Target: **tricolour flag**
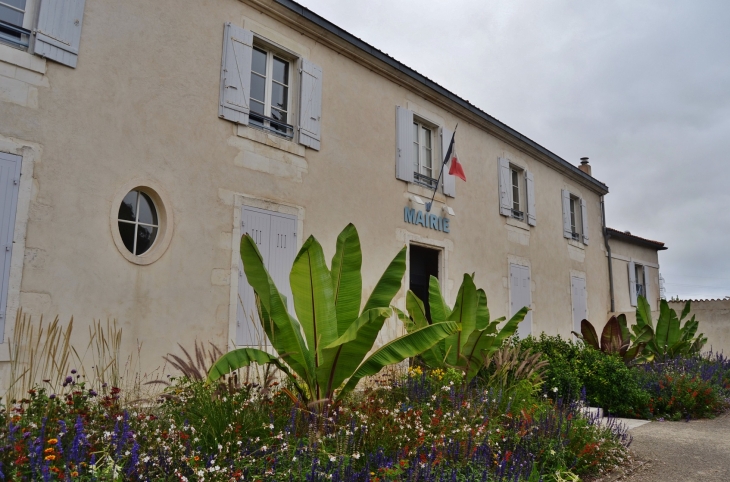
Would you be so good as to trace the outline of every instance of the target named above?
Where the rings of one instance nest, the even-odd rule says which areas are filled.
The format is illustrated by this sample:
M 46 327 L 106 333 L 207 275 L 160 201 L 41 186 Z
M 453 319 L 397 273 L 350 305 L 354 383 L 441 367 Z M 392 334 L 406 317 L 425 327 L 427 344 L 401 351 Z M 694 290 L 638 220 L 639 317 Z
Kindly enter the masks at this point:
M 458 177 L 464 181 L 466 181 L 466 177 L 463 168 L 463 166 L 459 163 L 457 153 L 456 155 L 455 136 L 455 132 L 454 130 L 445 158 L 445 162 L 449 163 L 450 161 L 449 174 Z

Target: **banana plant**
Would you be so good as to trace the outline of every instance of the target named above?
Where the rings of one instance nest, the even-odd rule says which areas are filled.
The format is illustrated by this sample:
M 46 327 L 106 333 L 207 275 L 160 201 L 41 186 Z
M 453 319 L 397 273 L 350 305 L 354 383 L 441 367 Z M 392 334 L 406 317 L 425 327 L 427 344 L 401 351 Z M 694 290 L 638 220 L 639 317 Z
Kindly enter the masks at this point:
M 456 322 L 460 329 L 451 335 L 439 341 L 420 355 L 424 363 L 431 368 L 440 368 L 455 367 L 464 371 L 466 384 L 471 381 L 494 352 L 498 351 L 504 341 L 515 333 L 519 324 L 530 310 L 526 306 L 519 311 L 499 330 L 498 325 L 505 320 L 505 316 L 491 321 L 485 291 L 476 287 L 473 280 L 473 275 L 465 274 L 453 308 L 449 308 L 442 295 L 438 279 L 431 276 L 429 282 L 429 299 L 431 322 L 427 318 L 423 302 L 411 291 L 407 292 L 406 301 L 407 314 L 400 311 L 398 313 L 405 326 L 408 333 L 415 333 L 427 327 L 446 322 Z
M 638 328 L 632 336 L 627 325 L 625 314 L 621 314 L 617 317 L 613 315 L 603 328 L 600 340 L 593 325 L 587 320 L 581 320 L 581 333 L 571 332 L 587 345 L 604 353 L 618 355 L 627 364 L 638 357 L 644 350 L 646 346 L 654 337 L 653 329 L 648 324 Z
M 702 333 L 696 336 L 699 324 L 694 315 L 682 325 L 682 321 L 690 314 L 691 304 L 688 300 L 679 318 L 674 309 L 670 308 L 666 300 L 661 300 L 659 317 L 654 331 L 655 335 L 652 340 L 648 342 L 644 351 L 644 357 L 648 362 L 656 358 L 661 359 L 669 358 L 679 355 L 689 355 L 699 353 L 708 340 Z M 650 306 L 644 296 L 639 296 L 637 300 L 636 318 L 637 322 L 637 330 L 647 325 L 653 329 Z
M 331 269 L 327 267 L 320 243 L 312 235 L 307 239 L 295 258 L 290 275 L 290 282 L 296 318 L 288 312 L 286 303 L 266 269 L 261 255 L 250 235 L 242 236 L 240 248 L 245 274 L 256 295 L 260 321 L 266 334 L 278 357 L 255 348 L 240 348 L 223 355 L 209 370 L 208 381 L 212 382 L 233 371 L 254 363 L 275 365 L 287 375 L 305 403 L 339 399 L 354 388 L 360 379 L 377 373 L 384 367 L 417 355 L 458 331 L 457 323 L 450 321 L 426 326 L 390 341 L 366 358 L 385 322 L 394 313 L 389 305 L 400 288 L 406 265 L 406 248 L 401 249 L 388 266 L 361 310 L 362 294 L 362 256 L 359 236 L 354 226 L 350 223 L 338 236 Z

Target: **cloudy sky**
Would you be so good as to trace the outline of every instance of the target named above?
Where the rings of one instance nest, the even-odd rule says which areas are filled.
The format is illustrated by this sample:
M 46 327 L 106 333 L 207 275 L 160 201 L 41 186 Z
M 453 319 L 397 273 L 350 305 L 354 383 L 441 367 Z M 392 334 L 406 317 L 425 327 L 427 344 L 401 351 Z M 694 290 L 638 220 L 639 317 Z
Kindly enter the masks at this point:
M 664 242 L 670 248 L 659 255 L 667 297 L 720 298 L 730 295 L 730 3 L 725 0 L 618 0 L 614 1 L 536 0 L 299 0 L 303 5 L 439 83 L 569 161 L 579 164 L 579 157 L 590 156 L 594 176 L 608 185 L 611 193 L 606 197 L 608 226 Z

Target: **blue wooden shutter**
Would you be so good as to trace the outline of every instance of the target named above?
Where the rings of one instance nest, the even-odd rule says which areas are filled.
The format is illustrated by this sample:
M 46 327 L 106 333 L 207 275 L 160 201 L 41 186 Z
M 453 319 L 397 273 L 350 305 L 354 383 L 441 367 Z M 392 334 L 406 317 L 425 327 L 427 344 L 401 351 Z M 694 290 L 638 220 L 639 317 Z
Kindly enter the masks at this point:
M 536 226 L 536 207 L 533 174 L 529 171 L 525 171 L 526 198 L 527 204 L 527 220 L 528 224 L 532 226 Z
M 628 264 L 629 291 L 630 297 L 630 302 L 632 306 L 637 306 L 636 271 L 635 262 L 631 260 Z
M 499 200 L 500 214 L 504 216 L 510 216 L 512 212 L 513 204 L 510 171 L 509 160 L 505 158 L 499 158 L 498 166 L 499 168 L 498 174 L 499 186 Z
M 564 189 L 562 191 L 562 200 L 563 222 L 563 230 L 565 238 L 572 239 L 572 232 L 570 212 L 570 192 Z
M 589 244 L 588 225 L 588 220 L 587 205 L 584 199 L 581 197 L 580 202 L 582 221 L 582 237 L 583 243 L 587 245 Z
M 320 150 L 321 132 L 322 94 L 322 68 L 307 59 L 302 59 L 301 64 L 301 87 L 300 108 L 299 131 L 299 143 L 316 150 Z
M 224 29 L 224 36 L 221 75 L 219 109 L 219 117 L 243 125 L 248 125 L 250 107 L 249 103 L 250 99 L 251 69 L 253 50 L 253 33 L 249 30 L 236 26 L 230 23 L 226 23 Z
M 456 184 L 455 180 L 455 176 L 449 174 L 448 171 L 450 166 L 445 166 L 443 172 L 443 191 L 446 196 L 455 197 Z M 442 157 L 442 162 L 449 162 L 450 160 L 446 160 L 445 157 L 447 151 L 454 132 L 442 127 L 442 149 L 441 153 Z
M 0 341 L 4 339 L 4 330 L 7 313 L 6 314 L 9 283 L 10 265 L 12 254 L 14 231 L 18 197 L 21 168 L 21 157 L 0 152 Z
M 414 182 L 413 122 L 413 112 L 400 106 L 396 106 L 396 178 L 409 182 Z
M 79 49 L 85 0 L 42 0 L 39 8 L 37 28 L 34 32 L 34 45 L 33 49 L 35 54 L 74 68 L 76 68 Z

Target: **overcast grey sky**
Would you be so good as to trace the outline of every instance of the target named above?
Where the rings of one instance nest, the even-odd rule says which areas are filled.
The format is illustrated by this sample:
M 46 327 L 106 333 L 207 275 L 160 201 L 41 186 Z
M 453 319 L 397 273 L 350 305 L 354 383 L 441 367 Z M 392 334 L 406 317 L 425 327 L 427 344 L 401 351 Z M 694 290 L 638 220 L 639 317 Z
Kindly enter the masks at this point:
M 569 161 L 579 164 L 579 157 L 590 156 L 594 176 L 608 185 L 611 193 L 606 197 L 608 226 L 667 243 L 669 250 L 659 253 L 667 297 L 720 298 L 730 295 L 730 14 L 730 0 L 665 0 L 573 1 L 563 0 L 299 0 L 303 5 L 449 89 Z M 468 174 L 469 160 L 462 161 Z

